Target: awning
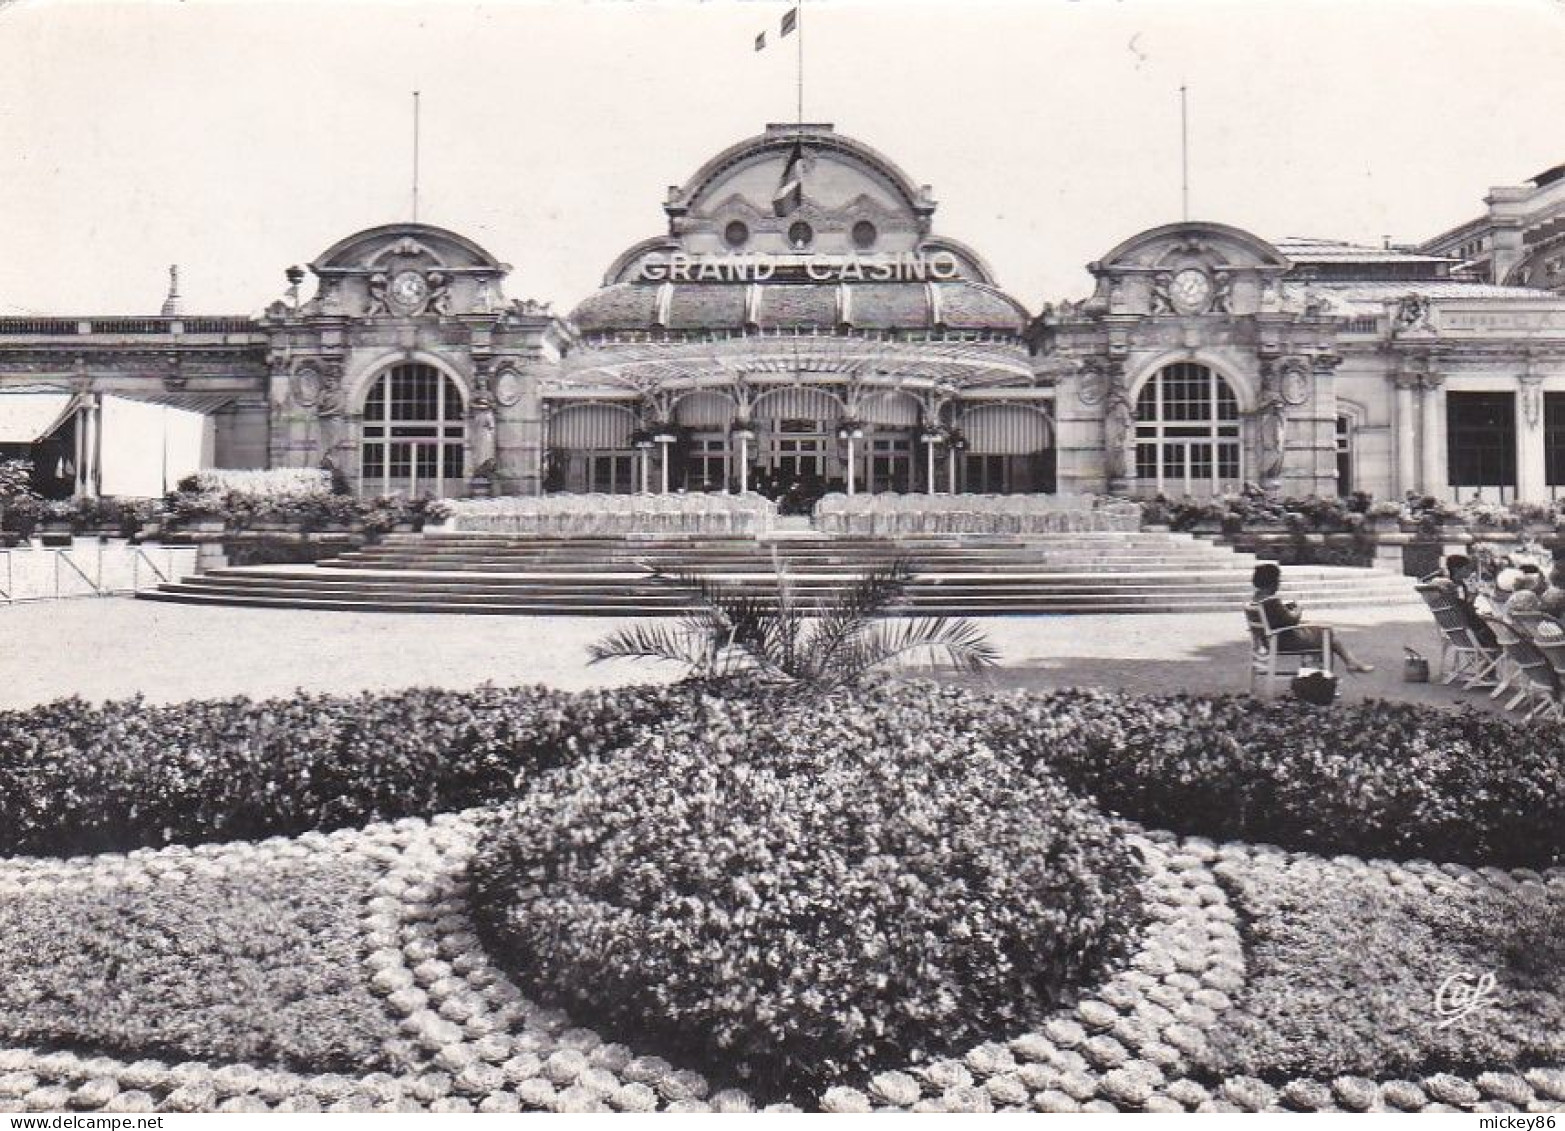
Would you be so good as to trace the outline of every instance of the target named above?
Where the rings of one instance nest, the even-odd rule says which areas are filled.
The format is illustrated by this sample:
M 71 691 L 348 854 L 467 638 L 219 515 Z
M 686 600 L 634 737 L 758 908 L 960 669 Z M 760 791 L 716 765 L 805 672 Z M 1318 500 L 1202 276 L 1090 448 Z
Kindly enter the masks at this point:
M 31 444 L 49 435 L 64 423 L 77 401 L 74 394 L 56 391 L 18 392 L 0 391 L 0 443 L 19 444 Z

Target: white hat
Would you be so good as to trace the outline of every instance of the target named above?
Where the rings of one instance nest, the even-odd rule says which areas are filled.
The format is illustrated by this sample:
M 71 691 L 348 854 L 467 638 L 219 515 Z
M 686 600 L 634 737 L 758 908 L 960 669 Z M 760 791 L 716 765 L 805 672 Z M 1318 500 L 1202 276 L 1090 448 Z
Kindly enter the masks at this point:
M 1513 592 L 1521 582 L 1524 576 L 1521 571 L 1513 568 L 1501 569 L 1495 579 L 1495 588 L 1502 592 Z

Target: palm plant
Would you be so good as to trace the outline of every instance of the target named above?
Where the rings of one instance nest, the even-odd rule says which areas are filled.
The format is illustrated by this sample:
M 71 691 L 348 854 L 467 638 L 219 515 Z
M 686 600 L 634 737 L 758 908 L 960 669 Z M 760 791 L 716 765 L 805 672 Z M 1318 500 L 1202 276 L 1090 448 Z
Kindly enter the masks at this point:
M 717 679 L 746 674 L 823 689 L 858 683 L 872 671 L 917 658 L 943 662 L 963 673 L 980 673 L 998 663 L 998 652 L 970 619 L 945 617 L 889 619 L 901 611 L 902 602 L 915 575 L 908 561 L 900 557 L 858 574 L 850 586 L 818 600 L 800 600 L 774 550 L 775 590 L 765 593 L 748 592 L 700 571 L 650 569 L 652 579 L 688 591 L 696 607 L 675 623 L 636 623 L 588 646 L 590 664 L 613 659 L 649 659 L 682 663 L 692 678 Z

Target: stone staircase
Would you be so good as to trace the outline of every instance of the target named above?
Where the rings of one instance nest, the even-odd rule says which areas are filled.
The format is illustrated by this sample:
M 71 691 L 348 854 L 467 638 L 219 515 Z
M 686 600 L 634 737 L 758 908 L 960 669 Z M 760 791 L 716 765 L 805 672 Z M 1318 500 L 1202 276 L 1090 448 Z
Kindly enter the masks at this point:
M 1029 614 L 1157 613 L 1235 610 L 1250 598 L 1249 576 L 1256 559 L 1182 534 L 1156 532 L 1072 533 L 1025 536 L 939 536 L 896 540 L 825 536 L 789 531 L 787 537 L 764 541 L 740 538 L 631 537 L 606 539 L 453 533 L 398 535 L 315 565 L 222 568 L 137 594 L 143 599 L 200 604 L 390 612 L 616 616 L 680 614 L 690 606 L 684 593 L 647 577 L 648 566 L 701 570 L 749 592 L 774 590 L 778 562 L 801 597 L 817 597 L 850 584 L 858 571 L 901 554 L 909 558 L 918 574 L 906 604 L 912 614 L 977 616 Z M 1417 602 L 1412 580 L 1379 570 L 1300 566 L 1284 568 L 1284 595 L 1314 609 Z

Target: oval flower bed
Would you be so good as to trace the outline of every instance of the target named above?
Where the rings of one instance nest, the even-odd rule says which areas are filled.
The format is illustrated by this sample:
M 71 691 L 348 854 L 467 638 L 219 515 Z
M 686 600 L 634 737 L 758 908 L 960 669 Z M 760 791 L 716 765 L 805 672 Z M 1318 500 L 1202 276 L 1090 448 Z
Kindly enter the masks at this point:
M 847 695 L 805 702 L 706 700 L 698 712 L 655 729 L 615 755 L 581 762 L 541 779 L 500 821 L 475 868 L 475 905 L 500 958 L 528 990 L 614 1030 L 646 1034 L 678 1055 L 780 1094 L 808 1094 L 832 1078 L 951 1049 L 1022 1028 L 1125 951 L 1139 925 L 1138 866 L 1105 821 L 1044 771 L 1018 772 L 971 735 L 933 733 L 852 709 Z

